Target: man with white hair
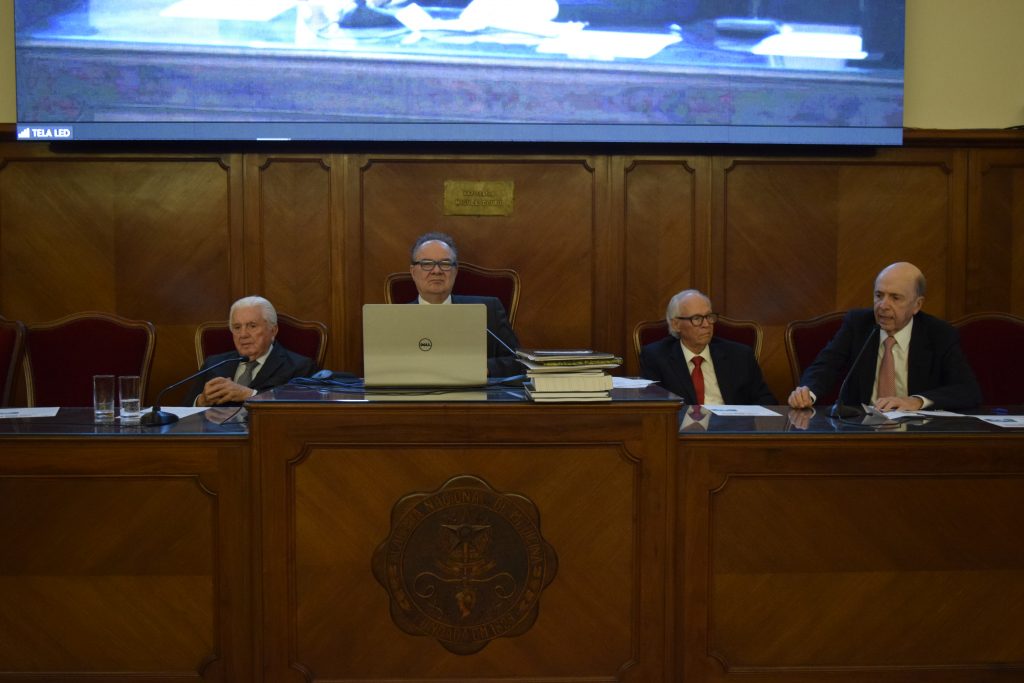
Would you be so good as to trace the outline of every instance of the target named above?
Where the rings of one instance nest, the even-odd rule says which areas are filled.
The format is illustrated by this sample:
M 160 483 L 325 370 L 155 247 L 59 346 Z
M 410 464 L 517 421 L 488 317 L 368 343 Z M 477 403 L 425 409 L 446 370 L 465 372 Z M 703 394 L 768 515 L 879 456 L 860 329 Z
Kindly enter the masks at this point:
M 695 289 L 687 289 L 674 295 L 667 306 L 666 319 L 671 336 L 644 346 L 641 352 L 642 375 L 646 378 L 658 381 L 664 388 L 680 396 L 690 405 L 774 405 L 777 401 L 764 381 L 762 373 L 753 352 L 749 346 L 713 336 L 717 317 L 707 296 Z
M 238 300 L 231 307 L 228 320 L 236 350 L 207 357 L 202 368 L 211 368 L 209 373 L 200 376 L 189 397 L 189 403 L 198 406 L 237 405 L 257 393 L 286 383 L 294 378 L 308 376 L 316 371 L 315 361 L 292 352 L 275 340 L 278 330 L 276 310 L 268 300 L 259 296 L 250 296 Z M 232 357 L 244 357 L 246 361 L 213 366 Z

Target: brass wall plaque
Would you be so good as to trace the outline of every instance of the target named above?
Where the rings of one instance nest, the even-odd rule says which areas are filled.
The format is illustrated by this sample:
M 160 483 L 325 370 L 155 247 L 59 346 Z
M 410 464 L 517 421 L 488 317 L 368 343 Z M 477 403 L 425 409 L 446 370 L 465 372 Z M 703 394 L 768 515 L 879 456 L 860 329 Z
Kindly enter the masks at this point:
M 539 511 L 534 503 L 523 495 L 495 491 L 484 480 L 469 475 L 455 476 L 436 491 L 412 493 L 397 501 L 392 510 L 390 533 L 373 554 L 372 566 L 375 577 L 388 593 L 392 621 L 406 633 L 436 638 L 445 649 L 460 655 L 475 654 L 495 638 L 522 635 L 532 627 L 538 614 L 541 595 L 557 574 L 558 560 L 553 547 L 541 536 Z
M 492 216 L 508 216 L 512 214 L 514 201 L 514 181 L 472 181 L 446 180 L 444 184 L 444 215 Z

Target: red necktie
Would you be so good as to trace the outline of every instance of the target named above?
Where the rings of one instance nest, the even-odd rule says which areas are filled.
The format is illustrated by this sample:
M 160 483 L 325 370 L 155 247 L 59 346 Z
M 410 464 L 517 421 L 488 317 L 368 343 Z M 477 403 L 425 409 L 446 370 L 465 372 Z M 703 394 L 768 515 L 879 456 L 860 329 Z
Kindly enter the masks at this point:
M 691 376 L 695 391 L 697 400 L 697 404 L 703 404 L 705 388 L 704 383 L 704 377 L 701 368 L 703 358 L 699 356 L 695 356 L 691 359 L 694 366 Z

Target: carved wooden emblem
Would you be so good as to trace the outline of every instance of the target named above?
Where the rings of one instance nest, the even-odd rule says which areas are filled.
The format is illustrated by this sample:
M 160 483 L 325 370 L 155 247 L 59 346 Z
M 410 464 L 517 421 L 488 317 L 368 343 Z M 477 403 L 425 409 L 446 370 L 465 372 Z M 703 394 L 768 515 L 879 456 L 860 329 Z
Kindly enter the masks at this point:
M 390 534 L 375 551 L 372 564 L 375 576 L 389 595 L 391 616 L 396 625 L 407 633 L 434 637 L 451 652 L 466 655 L 481 651 L 493 638 L 518 636 L 528 631 L 536 620 L 542 591 L 552 582 L 557 570 L 557 554 L 541 535 L 539 513 L 534 503 L 522 495 L 496 492 L 485 481 L 473 476 L 454 476 L 435 492 L 410 494 L 397 502 L 392 509 Z

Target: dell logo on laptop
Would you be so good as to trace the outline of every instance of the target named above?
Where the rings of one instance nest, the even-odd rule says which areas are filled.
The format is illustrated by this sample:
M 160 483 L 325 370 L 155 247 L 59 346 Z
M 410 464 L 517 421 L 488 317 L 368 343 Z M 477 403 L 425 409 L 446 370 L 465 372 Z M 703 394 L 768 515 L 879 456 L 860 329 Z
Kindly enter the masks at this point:
M 426 352 L 432 350 L 432 341 L 428 338 L 421 338 L 419 341 L 418 346 L 420 350 Z

